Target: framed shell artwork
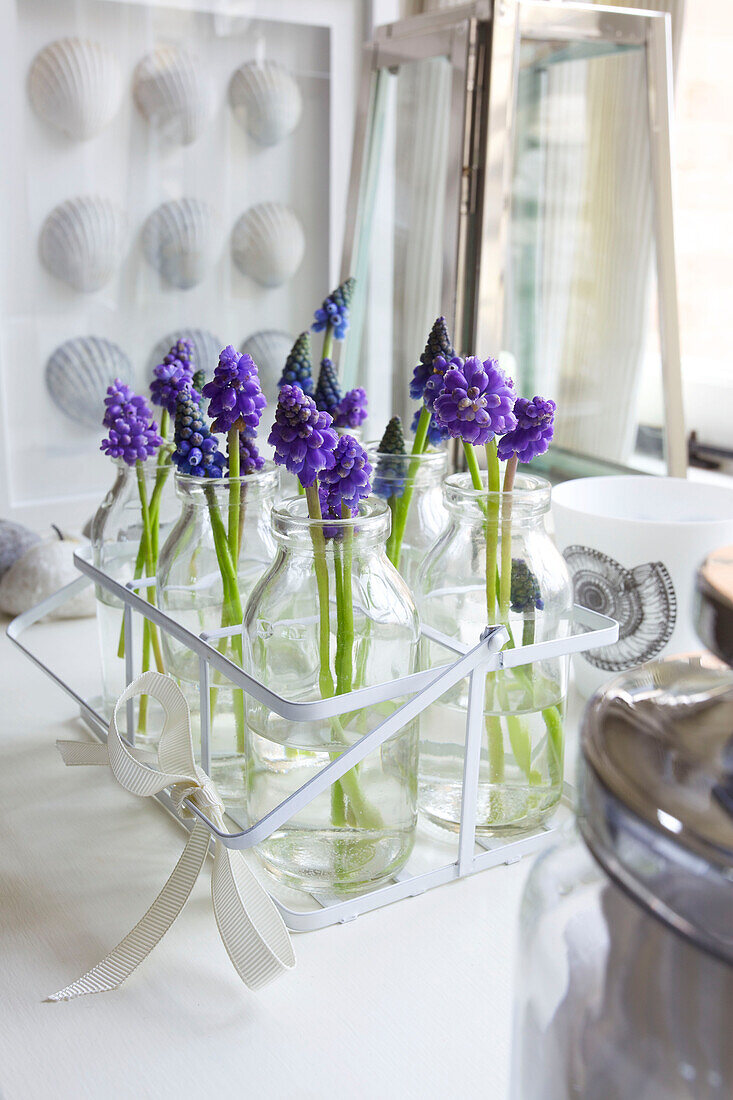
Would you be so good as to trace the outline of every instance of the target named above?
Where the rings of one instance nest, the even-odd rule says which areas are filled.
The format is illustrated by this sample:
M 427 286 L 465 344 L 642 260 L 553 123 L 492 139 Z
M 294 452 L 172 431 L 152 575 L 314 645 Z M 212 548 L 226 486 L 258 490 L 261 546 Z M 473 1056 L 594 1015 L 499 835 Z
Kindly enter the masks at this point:
M 6 413 L 0 448 L 0 517 L 40 530 L 52 520 L 79 531 L 109 486 L 109 463 L 99 451 L 104 392 L 115 376 L 144 391 L 156 366 L 179 336 L 192 340 L 197 365 L 210 375 L 222 346 L 245 346 L 256 358 L 270 399 L 295 335 L 308 327 L 314 304 L 339 278 L 361 45 L 369 14 L 365 0 L 252 2 L 244 15 L 225 14 L 217 0 L 195 0 L 184 7 L 133 0 L 20 0 L 0 11 L 5 51 L 0 83 L 7 116 L 5 160 L 15 167 L 3 177 L 0 217 L 6 256 L 14 256 L 0 283 L 0 401 Z

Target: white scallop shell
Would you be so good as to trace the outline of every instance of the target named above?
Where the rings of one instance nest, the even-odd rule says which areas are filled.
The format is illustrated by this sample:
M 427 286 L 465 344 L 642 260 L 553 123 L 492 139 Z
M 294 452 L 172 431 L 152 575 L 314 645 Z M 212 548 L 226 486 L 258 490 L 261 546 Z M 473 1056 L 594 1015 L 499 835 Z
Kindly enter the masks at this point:
M 171 348 L 179 339 L 189 340 L 193 344 L 194 354 L 194 370 L 204 370 L 207 380 L 211 378 L 221 350 L 224 346 L 220 340 L 208 330 L 182 328 L 167 334 L 156 343 L 149 357 L 147 368 L 147 377 L 151 377 L 154 367 L 160 364 Z
M 294 343 L 294 337 L 285 332 L 277 330 L 263 330 L 251 334 L 242 344 L 240 352 L 249 354 L 258 366 L 261 385 L 269 404 L 273 402 L 277 395 L 277 385 L 282 374 L 287 357 Z
M 98 290 L 108 282 L 120 262 L 127 240 L 127 222 L 124 211 L 107 199 L 93 196 L 80 196 L 61 203 L 48 215 L 41 229 L 39 240 L 39 252 L 42 263 L 49 272 L 78 291 L 89 292 Z
M 132 363 L 119 346 L 104 338 L 89 336 L 70 339 L 56 348 L 48 360 L 45 369 L 46 386 L 55 405 L 71 419 L 87 427 L 100 428 L 104 410 L 103 403 L 107 388 L 115 378 L 130 379 L 133 373 Z
M 285 282 L 295 274 L 303 258 L 305 247 L 305 239 L 302 225 L 293 210 L 281 203 L 267 202 L 250 207 L 239 219 L 233 228 L 231 242 L 233 260 L 240 271 L 267 287 L 275 287 Z
M 159 273 L 166 282 L 179 289 L 188 289 L 200 283 L 205 276 L 214 256 L 216 223 L 213 210 L 206 202 L 192 198 L 184 198 L 163 203 L 147 217 L 142 230 L 142 246 L 146 259 Z
M 121 100 L 122 86 L 120 66 L 114 54 L 98 42 L 76 38 L 64 38 L 51 43 L 39 52 L 34 59 L 29 72 L 28 85 L 29 98 L 36 113 L 43 119 L 76 140 L 86 140 L 101 131 L 117 112 Z
M 298 124 L 302 111 L 302 97 L 299 86 L 290 71 L 275 62 L 247 62 L 233 73 L 229 86 L 229 101 L 236 119 L 249 134 L 262 145 L 271 145 L 277 143 L 294 131 Z
M 212 104 L 211 84 L 202 76 L 198 64 L 186 51 L 173 47 L 160 47 L 145 56 L 136 67 L 133 80 L 133 94 L 136 105 L 148 122 L 161 136 L 166 143 L 184 145 L 194 142 L 208 121 Z

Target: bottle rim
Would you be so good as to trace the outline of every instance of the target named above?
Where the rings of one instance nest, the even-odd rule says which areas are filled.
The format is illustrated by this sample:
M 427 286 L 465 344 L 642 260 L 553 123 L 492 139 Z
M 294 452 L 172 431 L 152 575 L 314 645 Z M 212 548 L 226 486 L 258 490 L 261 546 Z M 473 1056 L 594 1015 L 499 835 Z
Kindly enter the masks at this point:
M 310 545 L 310 536 L 315 531 L 322 531 L 329 541 L 336 535 L 352 530 L 363 540 L 364 535 L 385 538 L 389 531 L 391 513 L 385 502 L 379 498 L 372 496 L 360 503 L 357 515 L 349 518 L 331 518 L 315 519 L 308 515 L 306 498 L 302 495 L 279 501 L 273 508 L 271 514 L 271 529 L 276 538 L 286 541 L 290 539 L 297 541 L 307 535 Z
M 446 506 L 459 511 L 466 506 L 475 506 L 476 513 L 483 515 L 483 507 L 487 502 L 504 506 L 511 504 L 513 516 L 518 518 L 546 513 L 550 509 L 552 488 L 549 481 L 534 475 L 521 473 L 517 474 L 513 488 L 509 491 L 488 491 L 488 474 L 486 470 L 481 471 L 482 490 L 474 488 L 470 473 L 466 472 L 448 475 L 442 483 Z
M 175 487 L 188 497 L 195 495 L 198 489 L 204 497 L 204 488 L 212 487 L 216 492 L 236 484 L 251 487 L 266 488 L 271 485 L 274 490 L 279 482 L 279 474 L 278 467 L 272 462 L 266 459 L 264 467 L 260 470 L 234 477 L 224 476 L 217 478 L 206 478 L 174 471 L 174 479 Z
M 364 444 L 371 461 L 372 456 L 376 458 L 383 457 L 402 461 L 406 463 L 419 462 L 421 467 L 431 467 L 438 468 L 447 464 L 448 455 L 447 448 L 427 450 L 419 454 L 413 455 L 411 450 L 412 442 L 406 445 L 410 448 L 404 455 L 379 451 L 380 441 L 371 441 Z

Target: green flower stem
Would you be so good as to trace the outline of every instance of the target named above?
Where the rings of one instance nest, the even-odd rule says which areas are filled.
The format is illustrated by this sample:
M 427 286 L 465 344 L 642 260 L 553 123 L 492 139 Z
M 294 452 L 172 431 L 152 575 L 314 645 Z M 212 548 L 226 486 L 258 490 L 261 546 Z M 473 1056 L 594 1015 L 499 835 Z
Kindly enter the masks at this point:
M 153 560 L 155 569 L 157 570 L 158 559 L 160 502 L 163 489 L 171 468 L 167 451 L 161 448 L 158 455 L 156 481 L 151 495 L 149 508 L 153 538 Z M 137 580 L 141 578 L 145 563 L 145 549 L 144 540 L 141 539 L 135 562 L 133 578 Z M 124 631 L 124 622 L 120 628 L 117 655 L 119 659 L 124 659 L 125 654 Z M 165 411 L 163 416 L 168 416 Z
M 543 709 L 542 714 L 548 734 L 548 742 L 550 750 L 548 754 L 548 767 L 551 783 L 554 785 L 562 782 L 564 755 L 564 731 L 561 717 L 557 707 L 553 706 Z
M 330 667 L 330 616 L 328 572 L 325 551 L 325 538 L 322 530 L 314 526 L 311 531 L 314 553 L 314 560 L 319 608 L 319 688 L 322 698 L 331 698 L 334 694 L 334 685 Z M 331 812 L 332 824 L 338 827 L 346 824 L 346 798 L 341 781 L 337 781 L 331 785 Z M 309 516 L 314 519 L 322 520 L 317 482 L 309 488 L 304 488 Z M 339 597 L 339 588 L 342 580 L 340 567 L 334 570 L 337 592 L 337 650 L 336 661 L 338 678 L 339 649 L 341 642 L 340 622 L 341 616 L 341 601 Z M 337 758 L 337 754 L 331 753 L 331 760 Z
M 240 486 L 239 482 L 240 468 L 239 429 L 234 427 L 229 430 L 228 437 L 229 491 L 228 529 L 228 537 L 229 549 L 232 561 L 236 565 L 239 558 L 239 528 L 240 506 Z
M 156 480 L 150 500 L 150 508 L 153 537 L 153 557 L 155 566 L 157 570 L 159 548 L 160 505 L 163 489 L 170 474 L 171 468 L 170 462 L 160 466 L 156 476 Z
M 393 520 L 391 532 L 387 542 L 387 556 L 395 568 L 399 570 L 401 551 L 410 505 L 419 468 L 418 458 L 414 457 L 409 463 L 403 496 L 396 501 L 393 511 Z M 418 422 L 412 447 L 412 456 L 421 456 L 425 451 L 431 414 L 427 407 L 423 405 Z
M 137 480 L 142 512 L 143 528 L 142 543 L 144 547 L 144 555 L 147 574 L 149 578 L 154 577 L 155 572 L 152 554 L 152 536 L 151 523 L 143 465 L 139 459 L 136 464 Z M 157 669 L 160 673 L 164 673 L 164 664 L 157 627 L 151 623 L 150 628 L 151 641 Z M 146 587 L 146 599 L 151 605 L 155 606 L 155 594 L 152 587 Z M 142 671 L 148 671 L 144 667 Z
M 354 624 L 352 583 L 353 545 L 353 529 L 350 525 L 345 528 L 343 535 L 343 571 L 342 594 L 342 618 L 344 638 L 342 645 L 341 693 L 345 694 L 352 690 L 353 674 Z M 342 519 L 351 519 L 350 511 L 346 505 L 342 503 Z
M 336 827 L 344 827 L 347 823 L 347 813 L 348 809 L 345 795 L 343 787 L 340 781 L 336 781 L 331 786 L 331 823 Z M 331 760 L 337 759 L 339 754 L 337 753 L 331 753 Z
M 490 499 L 485 505 L 485 513 L 487 517 L 485 542 L 486 546 L 486 597 L 487 619 L 489 624 L 495 622 L 496 594 L 498 574 L 496 561 L 498 541 L 495 518 L 493 534 L 491 519 L 492 512 L 496 513 L 496 507 Z M 500 782 L 504 775 L 504 755 L 503 734 L 500 716 L 490 714 L 484 718 L 487 732 L 489 773 L 491 782 Z M 464 442 L 464 452 L 473 487 L 479 491 L 484 490 L 476 452 L 473 445 Z M 487 675 L 487 706 L 493 708 L 496 682 L 496 673 L 490 671 Z M 492 472 L 490 462 L 489 467 L 489 492 L 491 492 Z M 498 458 L 496 464 L 496 477 L 498 480 Z M 494 454 L 496 446 L 494 442 Z
M 497 594 L 496 589 L 496 566 L 498 543 L 499 502 L 497 498 L 500 491 L 500 475 L 496 438 L 486 444 L 486 450 L 488 477 L 488 526 L 486 548 L 487 608 L 489 612 L 489 623 L 494 621 Z
M 511 600 L 512 546 L 512 495 L 517 467 L 517 457 L 515 453 L 508 460 L 506 464 L 502 497 L 501 554 L 501 569 L 499 602 L 500 616 L 502 620 L 507 619 Z
M 552 784 L 562 782 L 564 753 L 564 731 L 562 717 L 557 706 L 552 706 L 542 709 L 542 715 L 548 735 L 549 752 L 548 757 L 548 767 Z M 522 639 L 523 645 L 532 645 L 535 640 L 535 618 L 526 618 L 524 622 Z
M 159 449 L 157 457 L 157 465 L 156 480 L 150 500 L 152 554 L 154 567 L 157 569 L 159 549 L 159 525 L 160 501 L 162 490 L 170 470 L 170 453 L 166 445 L 169 429 L 169 412 L 164 408 L 161 413 L 160 424 L 160 434 L 164 442 Z
M 334 572 L 335 578 L 337 622 L 335 663 L 336 679 L 336 694 L 342 694 L 344 690 L 342 684 L 342 665 L 345 636 L 343 617 L 343 589 L 344 577 L 340 551 L 338 546 L 334 542 Z
M 323 699 L 334 696 L 334 683 L 330 668 L 330 616 L 328 572 L 323 531 L 315 526 L 311 532 L 314 549 L 315 572 L 318 592 L 320 628 L 319 643 L 320 666 L 319 687 Z M 332 785 L 331 800 L 332 811 L 337 815 L 332 820 L 333 825 L 339 825 L 350 810 L 357 826 L 367 829 L 380 829 L 383 825 L 382 816 L 370 804 L 363 794 L 356 769 L 352 768 Z M 348 617 L 351 606 L 351 559 L 349 550 L 348 563 L 344 560 L 341 572 L 341 600 L 337 599 L 337 623 L 338 619 L 338 604 L 341 603 L 342 622 L 346 625 L 345 638 L 341 653 L 341 663 L 342 675 L 350 679 L 353 643 L 353 609 Z M 322 520 L 317 484 L 305 489 L 305 494 L 310 518 Z M 329 720 L 334 738 L 349 744 L 338 717 Z M 348 589 L 348 604 L 343 595 Z
M 205 491 L 212 528 L 215 550 L 222 580 L 224 602 L 222 614 L 222 624 L 227 626 L 241 624 L 243 615 L 236 570 L 230 551 L 226 528 L 221 517 L 212 485 L 207 485 Z M 235 688 L 232 693 L 236 728 L 237 752 L 242 755 L 245 750 L 244 738 L 245 728 L 243 691 Z M 236 662 L 242 668 L 243 662 L 242 635 L 236 634 L 231 637 L 231 644 Z
M 499 580 L 499 616 L 501 621 L 508 623 L 511 597 L 512 545 L 511 527 L 512 523 L 512 491 L 516 474 L 517 460 L 515 455 L 508 460 L 505 471 L 502 498 L 501 547 L 501 568 Z M 518 765 L 529 781 L 531 773 L 531 738 L 524 722 L 515 715 L 508 714 L 506 721 L 512 753 Z M 494 453 L 497 446 L 494 442 Z M 495 462 L 498 468 L 498 457 Z
M 327 359 L 332 360 L 333 348 L 333 328 L 331 324 L 327 323 L 324 332 L 321 360 Z
M 330 666 L 330 619 L 328 569 L 326 559 L 324 534 L 321 528 L 314 524 L 311 533 L 314 550 L 314 566 L 317 586 L 319 607 L 319 653 L 320 659 L 319 688 L 323 698 L 331 698 L 334 693 L 334 684 Z M 312 519 L 322 520 L 317 483 L 304 489 L 309 515 Z
M 150 660 L 151 640 L 150 629 L 151 625 L 150 620 L 144 619 L 143 624 L 142 667 L 142 671 L 148 671 L 150 667 Z M 142 694 L 139 698 L 138 713 L 138 733 L 145 733 L 147 724 L 148 696 Z
M 239 519 L 238 526 L 238 543 L 237 568 L 239 565 L 239 560 L 241 556 L 244 528 L 246 517 L 247 484 L 243 478 L 240 487 Z

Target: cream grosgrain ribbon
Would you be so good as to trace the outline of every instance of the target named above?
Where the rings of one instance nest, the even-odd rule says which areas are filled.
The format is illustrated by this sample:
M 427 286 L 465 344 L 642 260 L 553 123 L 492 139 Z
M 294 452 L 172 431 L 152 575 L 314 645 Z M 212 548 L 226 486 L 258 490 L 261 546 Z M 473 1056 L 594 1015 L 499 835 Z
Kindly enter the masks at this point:
M 225 832 L 224 807 L 212 779 L 194 762 L 188 705 L 180 689 L 170 677 L 151 671 L 134 680 L 120 697 L 111 718 L 107 746 L 91 742 L 56 741 L 65 765 L 109 765 L 119 783 L 129 792 L 147 798 L 167 788 L 181 817 L 197 818 L 183 852 L 165 885 L 141 920 L 103 960 L 76 981 L 46 999 L 55 1002 L 115 989 L 128 977 L 162 939 L 186 903 L 204 863 L 212 833 L 183 803 L 187 798 Z M 274 903 L 251 872 L 241 851 L 229 849 L 215 836 L 215 855 L 211 883 L 213 908 L 221 939 L 240 978 L 250 989 L 257 990 L 296 964 L 290 935 Z M 122 740 L 116 723 L 119 710 L 130 698 L 145 694 L 159 702 L 166 715 L 158 746 L 158 770 L 142 762 Z

